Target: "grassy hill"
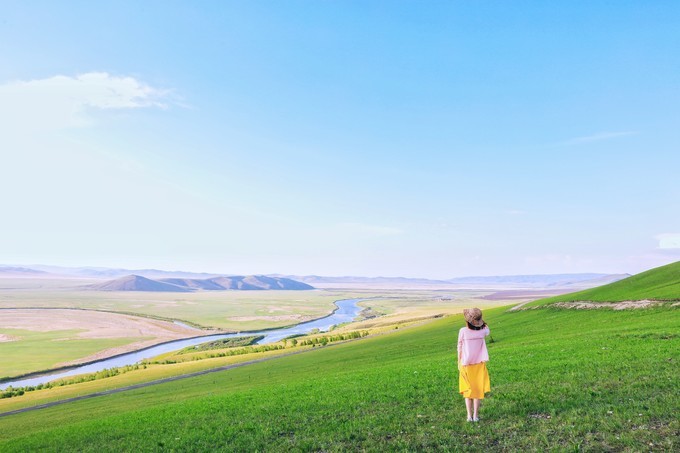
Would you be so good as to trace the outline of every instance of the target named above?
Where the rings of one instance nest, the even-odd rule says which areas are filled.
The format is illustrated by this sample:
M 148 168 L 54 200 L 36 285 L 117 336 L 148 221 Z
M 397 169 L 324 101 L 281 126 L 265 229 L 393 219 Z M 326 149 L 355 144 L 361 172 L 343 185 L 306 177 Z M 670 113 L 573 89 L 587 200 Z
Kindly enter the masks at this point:
M 130 275 L 113 280 L 91 285 L 89 285 L 89 289 L 101 291 L 140 291 L 163 292 L 188 292 L 192 289 L 150 279 L 136 275 Z
M 583 301 L 602 302 L 616 302 L 632 300 L 680 300 L 680 261 L 652 269 L 616 282 L 587 290 L 557 296 L 541 300 L 529 305 L 540 305 L 558 302 Z
M 466 423 L 462 399 L 456 392 L 455 341 L 463 320 L 458 315 L 409 329 L 222 372 L 1 418 L 0 451 L 169 451 L 278 451 L 407 450 L 516 451 L 585 450 L 606 451 L 677 450 L 680 446 L 680 384 L 677 377 L 680 346 L 677 309 L 668 305 L 649 309 L 620 311 L 543 309 L 512 312 L 499 309 L 485 311 L 495 342 L 489 343 L 492 392 L 483 404 L 480 424 Z

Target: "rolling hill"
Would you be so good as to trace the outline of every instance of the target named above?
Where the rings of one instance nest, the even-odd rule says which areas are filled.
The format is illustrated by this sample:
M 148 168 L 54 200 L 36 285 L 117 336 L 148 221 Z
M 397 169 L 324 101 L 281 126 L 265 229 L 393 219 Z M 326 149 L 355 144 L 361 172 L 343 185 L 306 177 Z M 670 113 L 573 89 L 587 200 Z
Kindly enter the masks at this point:
M 539 305 L 560 302 L 585 301 L 592 302 L 613 302 L 647 300 L 680 300 L 680 261 L 649 270 L 609 284 L 590 289 L 557 296 L 537 301 L 531 305 Z
M 233 290 L 309 290 L 314 288 L 308 284 L 285 278 L 268 277 L 259 275 L 241 276 L 217 277 L 206 279 L 171 278 L 155 280 L 137 275 L 130 275 L 113 280 L 88 286 L 89 289 L 103 291 L 139 291 L 162 292 L 188 292 L 200 290 L 214 291 Z
M 315 288 L 305 283 L 282 277 L 271 277 L 260 275 L 252 275 L 250 276 L 240 276 L 218 277 L 207 280 L 222 287 L 222 289 L 243 290 L 307 290 Z
M 158 281 L 183 287 L 191 289 L 200 290 L 224 290 L 225 288 L 209 279 L 200 279 L 178 278 L 165 278 L 157 280 Z
M 189 288 L 153 280 L 137 275 L 130 275 L 124 277 L 88 286 L 89 289 L 101 291 L 139 291 L 162 292 L 188 292 L 193 290 Z

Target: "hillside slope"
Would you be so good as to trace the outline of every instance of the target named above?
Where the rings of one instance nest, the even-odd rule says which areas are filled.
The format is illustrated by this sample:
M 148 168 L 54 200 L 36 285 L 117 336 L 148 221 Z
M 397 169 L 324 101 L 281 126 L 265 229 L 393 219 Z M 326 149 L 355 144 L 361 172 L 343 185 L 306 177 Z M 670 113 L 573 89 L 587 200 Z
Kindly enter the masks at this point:
M 94 290 L 105 291 L 140 291 L 163 292 L 186 292 L 191 291 L 191 289 L 163 282 L 153 280 L 137 275 L 131 275 L 98 284 L 90 285 L 89 288 Z
M 213 290 L 224 290 L 225 288 L 209 279 L 197 279 L 175 278 L 165 278 L 157 280 L 158 281 L 188 288 L 192 289 Z
M 680 300 L 680 261 L 652 269 L 606 285 L 582 291 L 562 295 L 540 300 L 528 305 L 540 305 L 558 302 L 584 301 L 601 302 L 613 302 L 643 300 Z
M 677 370 L 679 343 L 676 308 L 660 307 L 638 311 L 531 310 L 507 313 L 504 308 L 484 312 L 496 342 L 489 343 L 492 392 L 483 404 L 480 423 L 466 423 L 463 401 L 456 392 L 455 339 L 463 320 L 458 315 L 410 329 L 226 371 L 1 418 L 0 451 L 160 451 L 430 451 L 618 451 L 677 450 L 680 422 L 676 415 L 680 405 Z
M 281 277 L 271 277 L 260 275 L 252 275 L 250 276 L 240 276 L 218 277 L 210 279 L 209 281 L 218 285 L 224 289 L 239 290 L 304 290 L 315 289 L 310 285 L 287 278 Z

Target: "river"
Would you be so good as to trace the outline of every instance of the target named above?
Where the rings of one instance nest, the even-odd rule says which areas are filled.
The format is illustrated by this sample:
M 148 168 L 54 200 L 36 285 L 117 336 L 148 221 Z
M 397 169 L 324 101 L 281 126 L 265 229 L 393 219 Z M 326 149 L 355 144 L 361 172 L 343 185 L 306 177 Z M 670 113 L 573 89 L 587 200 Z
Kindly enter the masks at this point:
M 299 324 L 292 327 L 260 331 L 212 335 L 172 341 L 160 344 L 144 349 L 120 355 L 106 359 L 49 374 L 0 383 L 0 391 L 11 386 L 15 388 L 38 385 L 66 377 L 100 371 L 105 369 L 132 365 L 141 361 L 166 353 L 207 342 L 227 338 L 243 336 L 265 335 L 257 344 L 273 343 L 292 335 L 304 334 L 316 329 L 320 331 L 328 331 L 332 326 L 352 321 L 356 318 L 363 308 L 357 304 L 366 299 L 347 299 L 335 301 L 336 309 L 332 314 L 325 317 Z

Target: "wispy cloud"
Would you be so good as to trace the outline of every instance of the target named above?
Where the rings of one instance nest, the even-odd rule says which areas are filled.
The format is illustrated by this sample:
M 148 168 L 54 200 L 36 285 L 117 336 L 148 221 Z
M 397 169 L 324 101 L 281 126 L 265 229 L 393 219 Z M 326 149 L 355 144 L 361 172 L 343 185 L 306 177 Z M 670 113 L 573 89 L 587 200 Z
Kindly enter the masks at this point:
M 663 234 L 660 234 L 655 237 L 659 242 L 658 247 L 660 249 L 680 249 L 680 233 L 667 233 Z
M 14 81 L 0 84 L 0 119 L 4 124 L 23 129 L 58 129 L 67 127 L 88 125 L 92 121 L 88 113 L 92 110 L 136 109 L 148 107 L 165 108 L 168 91 L 152 87 L 132 77 L 113 76 L 105 72 L 92 72 L 74 76 L 57 75 L 48 78 L 24 81 Z
M 559 145 L 567 146 L 568 145 L 575 145 L 593 142 L 602 141 L 608 140 L 620 137 L 635 135 L 639 133 L 638 131 L 618 131 L 614 132 L 603 132 L 595 133 L 590 135 L 572 138 L 565 141 L 559 143 Z

